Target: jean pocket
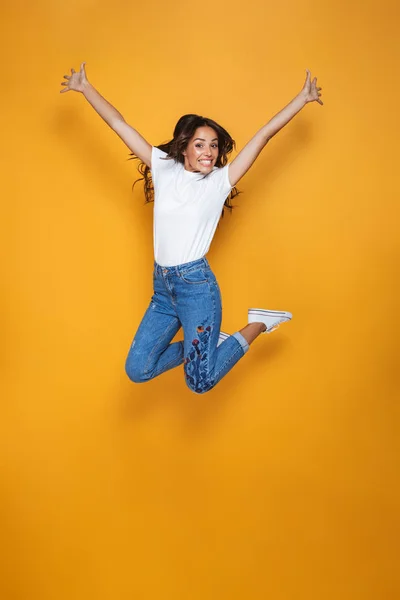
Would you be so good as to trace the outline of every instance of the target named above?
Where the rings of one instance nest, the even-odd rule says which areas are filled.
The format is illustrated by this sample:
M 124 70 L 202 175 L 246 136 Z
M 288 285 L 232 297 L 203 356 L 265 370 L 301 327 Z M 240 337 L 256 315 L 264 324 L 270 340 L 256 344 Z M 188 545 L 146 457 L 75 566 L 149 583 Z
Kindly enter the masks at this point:
M 207 283 L 208 281 L 205 273 L 203 269 L 201 268 L 197 268 L 190 271 L 184 272 L 181 273 L 181 277 L 184 282 L 191 284 L 198 284 Z

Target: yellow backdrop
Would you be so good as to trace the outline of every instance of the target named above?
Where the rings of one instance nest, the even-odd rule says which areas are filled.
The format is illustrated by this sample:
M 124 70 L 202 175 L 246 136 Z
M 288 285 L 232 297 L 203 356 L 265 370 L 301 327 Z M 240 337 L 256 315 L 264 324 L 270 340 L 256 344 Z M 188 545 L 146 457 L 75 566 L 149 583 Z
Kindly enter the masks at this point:
M 248 2 L 216 3 L 42 0 L 28 4 L 20 0 L 2 7 L 2 235 L 1 458 L 2 600 L 311 600 L 395 600 L 400 592 L 397 567 L 399 488 L 399 325 L 398 142 L 398 10 L 396 2 Z M 208 257 L 220 283 L 223 299 L 223 330 L 233 332 L 246 324 L 249 305 L 293 311 L 293 321 L 272 335 L 259 337 L 245 358 L 211 392 L 199 397 L 187 388 L 180 368 L 144 385 L 131 384 L 124 372 L 125 357 L 152 292 L 152 205 L 144 205 L 141 183 L 131 190 L 137 171 L 126 147 L 78 93 L 59 94 L 64 73 L 86 61 L 88 78 L 153 145 L 168 140 L 179 116 L 190 111 L 212 117 L 229 130 L 240 150 L 250 137 L 301 90 L 308 67 L 322 89 L 324 105 L 310 103 L 269 143 L 239 186 L 238 208 L 221 222 Z

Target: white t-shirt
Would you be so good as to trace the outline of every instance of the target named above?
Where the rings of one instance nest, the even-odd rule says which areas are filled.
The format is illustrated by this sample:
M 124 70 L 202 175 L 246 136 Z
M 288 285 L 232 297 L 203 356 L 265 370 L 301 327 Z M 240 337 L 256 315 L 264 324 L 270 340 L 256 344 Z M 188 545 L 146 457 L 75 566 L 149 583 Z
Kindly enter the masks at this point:
M 153 229 L 154 253 L 155 261 L 162 266 L 174 266 L 193 261 L 203 257 L 208 251 L 221 215 L 224 203 L 232 188 L 229 181 L 228 172 L 229 163 L 221 168 L 215 167 L 206 177 L 201 173 L 187 171 L 181 163 L 177 163 L 174 159 L 162 160 L 168 155 L 153 145 L 151 170 L 154 189 L 154 216 Z

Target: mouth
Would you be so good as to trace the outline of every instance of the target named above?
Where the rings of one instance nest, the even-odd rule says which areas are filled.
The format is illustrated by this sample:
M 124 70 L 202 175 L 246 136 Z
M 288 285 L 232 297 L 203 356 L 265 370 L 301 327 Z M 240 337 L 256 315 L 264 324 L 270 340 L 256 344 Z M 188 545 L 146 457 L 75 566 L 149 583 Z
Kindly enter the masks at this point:
M 200 162 L 200 163 L 205 165 L 206 166 L 210 166 L 212 164 L 213 160 L 203 159 L 198 161 Z

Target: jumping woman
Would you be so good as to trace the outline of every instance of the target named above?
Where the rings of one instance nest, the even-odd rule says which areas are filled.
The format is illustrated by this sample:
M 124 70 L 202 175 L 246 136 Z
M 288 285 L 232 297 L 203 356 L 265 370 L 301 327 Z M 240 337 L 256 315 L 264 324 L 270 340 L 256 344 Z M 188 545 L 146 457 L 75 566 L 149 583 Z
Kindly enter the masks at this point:
M 248 351 L 251 343 L 262 333 L 269 333 L 293 317 L 289 312 L 252 308 L 248 309 L 248 324 L 231 335 L 220 332 L 222 313 L 219 285 L 206 257 L 224 206 L 231 208 L 230 199 L 238 193 L 235 186 L 252 165 L 269 140 L 291 120 L 307 103 L 315 101 L 322 105 L 320 89 L 308 70 L 303 88 L 293 100 L 261 128 L 229 164 L 228 156 L 236 144 L 226 130 L 212 119 L 192 114 L 183 115 L 177 122 L 171 142 L 152 147 L 88 81 L 83 62 L 78 73 L 71 68 L 71 75 L 64 75 L 61 92 L 74 91 L 81 92 L 94 109 L 125 143 L 135 158 L 140 159 L 139 170 L 143 176 L 146 201 L 154 200 L 154 262 L 153 281 L 154 293 L 133 340 L 126 362 L 126 371 L 129 378 L 136 383 L 148 381 L 168 370 L 183 364 L 186 384 L 194 393 L 203 393 L 212 389 Z M 181 326 L 184 333 L 184 341 L 171 342 Z

